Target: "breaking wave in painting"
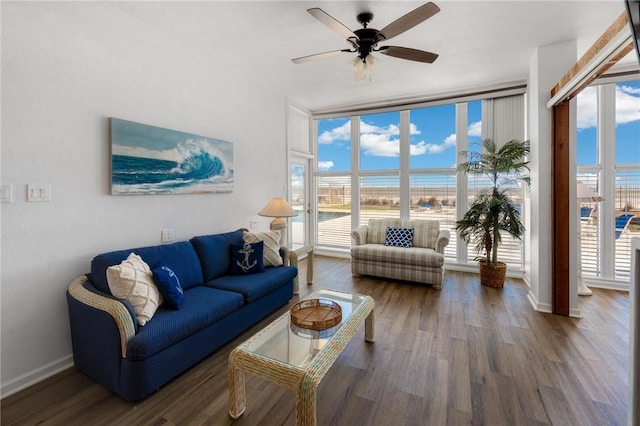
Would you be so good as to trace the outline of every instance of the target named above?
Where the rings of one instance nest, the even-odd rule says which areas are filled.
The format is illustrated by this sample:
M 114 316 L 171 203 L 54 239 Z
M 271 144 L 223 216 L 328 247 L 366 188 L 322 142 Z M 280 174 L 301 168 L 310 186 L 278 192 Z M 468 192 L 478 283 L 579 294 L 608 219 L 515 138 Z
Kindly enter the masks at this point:
M 121 155 L 112 155 L 112 193 L 119 194 L 189 193 L 210 192 L 231 192 L 233 184 L 233 169 L 226 164 L 221 156 L 205 141 L 196 141 L 190 140 L 180 144 L 175 151 L 175 161 L 170 160 Z

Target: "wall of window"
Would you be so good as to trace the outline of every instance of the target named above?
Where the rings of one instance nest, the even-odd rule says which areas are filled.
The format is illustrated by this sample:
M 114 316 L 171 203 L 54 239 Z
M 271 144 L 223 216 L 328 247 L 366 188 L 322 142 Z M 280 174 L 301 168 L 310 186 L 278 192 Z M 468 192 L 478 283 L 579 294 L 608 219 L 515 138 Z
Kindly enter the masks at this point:
M 604 201 L 579 200 L 581 257 L 583 276 L 593 284 L 599 281 L 616 280 L 627 280 L 630 272 L 630 241 L 632 237 L 640 237 L 640 80 L 609 82 L 593 85 L 582 91 L 577 97 L 577 179 L 602 197 Z
M 441 229 L 448 229 L 452 236 L 445 252 L 448 262 L 473 263 L 477 253 L 458 240 L 455 230 L 455 222 L 466 210 L 468 203 L 487 182 L 456 171 L 460 150 L 481 150 L 481 139 L 492 136 L 483 131 L 483 120 L 492 128 L 504 118 L 485 105 L 486 100 L 472 99 L 464 101 L 418 106 L 412 109 L 339 117 L 316 119 L 317 133 L 316 208 L 317 212 L 316 247 L 347 250 L 351 244 L 350 231 L 374 218 L 430 219 L 439 221 Z M 521 241 L 506 241 L 500 252 L 502 259 L 517 270 L 523 267 Z M 521 189 L 516 185 L 513 189 L 514 196 L 521 198 Z M 517 110 L 523 117 L 515 122 L 524 122 L 524 112 Z M 514 96 L 522 104 L 523 94 Z

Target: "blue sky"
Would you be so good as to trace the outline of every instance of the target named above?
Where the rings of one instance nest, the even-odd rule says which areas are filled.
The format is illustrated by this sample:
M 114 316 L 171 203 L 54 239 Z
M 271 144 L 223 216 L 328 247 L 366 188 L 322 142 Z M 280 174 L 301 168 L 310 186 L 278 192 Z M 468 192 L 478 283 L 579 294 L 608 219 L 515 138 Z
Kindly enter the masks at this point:
M 622 164 L 627 163 L 640 164 L 640 81 L 616 83 L 616 163 Z M 586 165 L 597 164 L 597 87 L 588 87 L 578 95 L 577 104 L 578 109 L 577 118 L 577 126 L 578 130 L 577 139 L 578 148 L 577 153 L 577 165 Z
M 411 169 L 422 168 L 455 168 L 455 105 L 440 106 L 413 110 L 410 113 L 410 165 Z M 361 170 L 399 170 L 399 111 L 361 116 L 361 145 L 360 154 Z M 640 163 L 640 81 L 617 83 L 616 104 L 616 160 L 621 163 Z M 318 171 L 350 171 L 351 148 L 350 143 L 350 118 L 321 119 L 318 123 Z M 597 90 L 591 87 L 584 90 L 578 98 L 578 164 L 594 164 L 596 160 L 596 117 Z M 468 103 L 467 131 L 471 150 L 480 146 L 471 144 L 480 140 L 481 132 L 481 100 Z

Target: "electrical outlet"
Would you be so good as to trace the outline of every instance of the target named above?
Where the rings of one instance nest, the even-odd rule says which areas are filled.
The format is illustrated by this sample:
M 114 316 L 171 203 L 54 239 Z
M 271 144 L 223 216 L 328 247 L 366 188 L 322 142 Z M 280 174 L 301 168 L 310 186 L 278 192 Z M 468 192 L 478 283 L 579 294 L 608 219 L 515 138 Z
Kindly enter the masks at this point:
M 173 241 L 174 237 L 174 230 L 172 229 L 163 229 L 161 232 L 161 242 L 169 242 Z
M 249 226 L 250 231 L 255 232 L 259 231 L 258 230 L 258 225 L 257 221 L 253 220 L 251 220 Z

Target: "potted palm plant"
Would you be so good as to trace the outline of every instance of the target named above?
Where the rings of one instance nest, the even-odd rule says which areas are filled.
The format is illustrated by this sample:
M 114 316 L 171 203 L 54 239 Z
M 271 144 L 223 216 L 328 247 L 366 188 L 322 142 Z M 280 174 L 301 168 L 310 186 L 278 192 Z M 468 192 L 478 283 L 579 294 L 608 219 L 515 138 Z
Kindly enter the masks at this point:
M 526 159 L 530 151 L 529 141 L 510 140 L 500 147 L 491 139 L 485 139 L 482 143 L 482 152 L 464 151 L 461 155 L 467 160 L 458 166 L 458 170 L 473 174 L 486 176 L 490 179 L 492 186 L 479 192 L 462 219 L 457 221 L 455 229 L 459 231 L 461 239 L 474 245 L 478 255 L 475 260 L 479 261 L 481 285 L 493 287 L 503 287 L 506 273 L 506 264 L 498 261 L 498 248 L 502 240 L 502 234 L 506 233 L 521 241 L 525 229 L 520 219 L 520 211 L 508 193 L 509 187 L 500 187 L 521 179 L 529 185 L 529 177 L 522 172 L 530 170 Z

